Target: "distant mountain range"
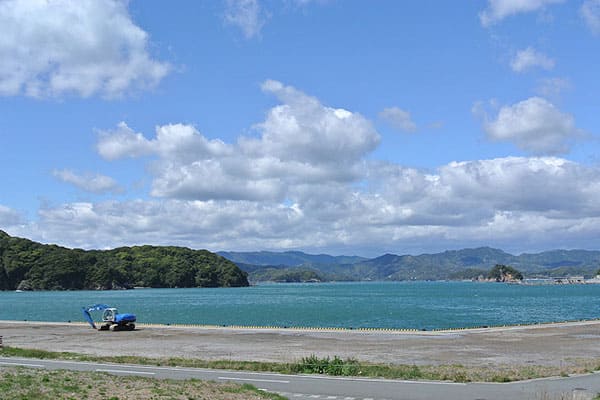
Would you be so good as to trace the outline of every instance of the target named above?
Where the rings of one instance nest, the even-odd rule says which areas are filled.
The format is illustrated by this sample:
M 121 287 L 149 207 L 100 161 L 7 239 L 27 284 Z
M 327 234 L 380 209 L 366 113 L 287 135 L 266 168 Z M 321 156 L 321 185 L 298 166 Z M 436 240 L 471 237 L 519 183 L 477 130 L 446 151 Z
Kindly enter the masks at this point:
M 267 251 L 253 252 L 230 252 L 222 251 L 216 253 L 236 263 L 240 263 L 260 265 L 283 265 L 291 267 L 325 264 L 339 265 L 342 264 L 353 264 L 358 262 L 367 260 L 367 258 L 356 256 L 333 256 L 325 254 L 314 255 L 305 253 L 300 251 L 272 252 Z
M 486 273 L 496 264 L 510 265 L 522 272 L 527 277 L 539 277 L 577 275 L 593 276 L 600 268 L 600 251 L 574 250 L 555 250 L 532 254 L 526 253 L 517 256 L 489 247 L 447 251 L 440 253 L 416 255 L 418 256 L 387 254 L 371 259 L 355 256 L 333 256 L 324 254 L 312 255 L 298 251 L 282 252 L 219 252 L 220 255 L 236 263 L 240 268 L 248 273 L 251 281 L 299 281 L 308 276 L 310 281 L 341 281 L 390 280 L 394 281 L 415 280 L 470 279 Z

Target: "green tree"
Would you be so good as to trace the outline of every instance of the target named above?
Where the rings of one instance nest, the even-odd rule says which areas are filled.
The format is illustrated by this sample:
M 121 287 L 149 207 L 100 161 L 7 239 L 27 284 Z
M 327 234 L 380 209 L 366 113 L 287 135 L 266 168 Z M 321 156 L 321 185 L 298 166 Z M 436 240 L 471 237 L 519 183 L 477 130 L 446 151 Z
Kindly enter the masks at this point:
M 208 251 L 169 246 L 145 246 L 123 247 L 108 251 L 71 249 L 53 245 L 44 245 L 24 239 L 11 237 L 0 230 L 0 290 L 14 290 L 20 287 L 29 290 L 105 289 L 126 288 L 133 286 L 166 287 L 191 287 L 248 286 L 247 274 L 239 269 L 234 263 Z
M 523 280 L 523 274 L 510 266 L 498 264 L 492 268 L 488 274 L 488 279 L 494 279 L 498 282 L 503 282 L 511 277 L 515 280 Z

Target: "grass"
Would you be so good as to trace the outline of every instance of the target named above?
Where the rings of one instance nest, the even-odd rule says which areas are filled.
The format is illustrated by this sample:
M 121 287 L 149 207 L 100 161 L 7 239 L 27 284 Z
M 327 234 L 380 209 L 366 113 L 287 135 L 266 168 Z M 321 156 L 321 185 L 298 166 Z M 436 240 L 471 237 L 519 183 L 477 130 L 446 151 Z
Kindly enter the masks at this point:
M 162 366 L 222 369 L 263 372 L 273 372 L 285 374 L 325 374 L 335 376 L 355 376 L 410 380 L 433 380 L 463 382 L 507 382 L 554 376 L 567 376 L 571 374 L 586 373 L 600 370 L 600 360 L 580 360 L 573 364 L 560 367 L 542 366 L 497 365 L 481 366 L 466 366 L 458 364 L 442 365 L 379 364 L 359 362 L 355 359 L 342 359 L 336 356 L 321 358 L 313 355 L 291 363 L 261 362 L 226 360 L 206 360 L 182 358 L 150 358 L 134 356 L 95 356 L 73 353 L 4 347 L 0 352 L 2 356 L 45 359 L 63 359 L 81 361 L 136 364 Z
M 53 371 L 19 368 L 1 368 L 0 373 L 0 391 L 2 400 L 22 400 L 26 399 L 47 400 L 63 399 L 110 400 L 124 400 L 128 399 L 155 400 L 284 400 L 285 398 L 276 394 L 260 391 L 251 385 L 240 385 L 210 382 L 195 380 L 178 381 L 170 380 L 159 380 L 143 377 L 118 376 L 101 373 L 68 371 Z

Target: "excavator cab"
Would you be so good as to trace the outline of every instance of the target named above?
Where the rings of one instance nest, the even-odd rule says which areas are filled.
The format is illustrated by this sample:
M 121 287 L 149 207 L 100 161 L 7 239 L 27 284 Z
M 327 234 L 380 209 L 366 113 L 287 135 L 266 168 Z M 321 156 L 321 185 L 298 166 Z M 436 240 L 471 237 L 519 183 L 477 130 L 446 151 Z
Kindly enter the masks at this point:
M 115 318 L 115 315 L 117 315 L 117 309 L 115 308 L 108 308 L 104 310 L 102 317 L 102 321 L 105 322 L 114 322 Z

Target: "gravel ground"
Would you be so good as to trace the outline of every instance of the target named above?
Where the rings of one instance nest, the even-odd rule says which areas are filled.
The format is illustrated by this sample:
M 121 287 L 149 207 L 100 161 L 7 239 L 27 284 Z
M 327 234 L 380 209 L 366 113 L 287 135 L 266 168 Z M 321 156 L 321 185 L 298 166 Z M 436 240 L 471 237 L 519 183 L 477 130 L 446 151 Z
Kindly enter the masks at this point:
M 139 325 L 135 332 L 95 331 L 85 324 L 72 324 L 0 321 L 0 333 L 6 346 L 54 351 L 67 351 L 101 356 L 114 355 L 131 355 L 149 357 L 181 357 L 214 360 L 268 361 L 283 362 L 294 361 L 313 354 L 321 357 L 338 355 L 343 358 L 353 357 L 363 362 L 427 365 L 460 364 L 467 366 L 496 365 L 531 365 L 560 367 L 600 358 L 600 321 L 551 324 L 520 327 L 492 328 L 439 332 L 330 331 L 308 331 L 292 329 L 242 329 Z

